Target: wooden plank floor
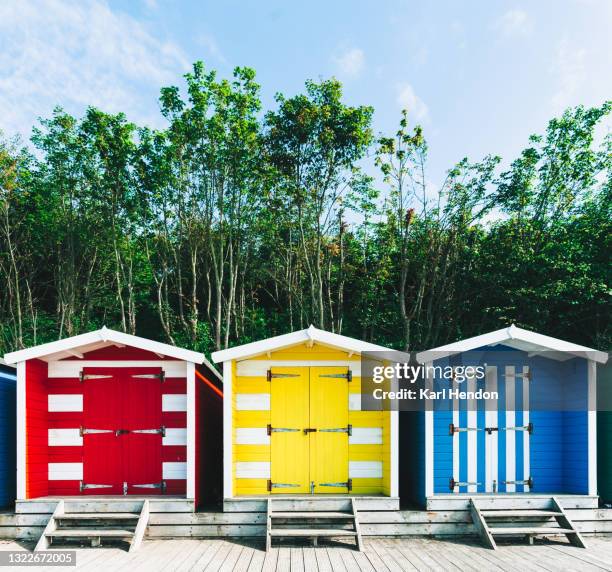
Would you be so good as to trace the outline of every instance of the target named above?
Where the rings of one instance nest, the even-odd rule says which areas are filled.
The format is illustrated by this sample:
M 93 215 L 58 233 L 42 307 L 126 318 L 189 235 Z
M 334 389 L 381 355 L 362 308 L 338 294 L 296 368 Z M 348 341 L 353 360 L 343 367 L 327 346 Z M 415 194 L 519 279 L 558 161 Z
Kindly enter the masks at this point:
M 537 540 L 534 546 L 519 543 L 502 544 L 496 552 L 481 547 L 477 542 L 469 540 L 403 539 L 365 539 L 365 552 L 359 553 L 347 544 L 333 542 L 314 548 L 306 545 L 282 544 L 266 554 L 260 542 L 224 540 L 167 540 L 145 541 L 139 551 L 130 553 L 118 548 L 77 549 L 77 567 L 52 567 L 43 570 L 79 570 L 97 572 L 207 571 L 244 572 L 379 572 L 422 571 L 451 571 L 554 572 L 564 570 L 578 570 L 587 572 L 612 571 L 612 537 L 589 537 L 587 550 L 573 547 L 564 542 Z M 0 550 L 28 550 L 32 545 L 8 541 L 0 541 Z M 44 568 L 29 567 L 18 569 L 40 570 Z M 3 570 L 17 569 L 3 566 Z

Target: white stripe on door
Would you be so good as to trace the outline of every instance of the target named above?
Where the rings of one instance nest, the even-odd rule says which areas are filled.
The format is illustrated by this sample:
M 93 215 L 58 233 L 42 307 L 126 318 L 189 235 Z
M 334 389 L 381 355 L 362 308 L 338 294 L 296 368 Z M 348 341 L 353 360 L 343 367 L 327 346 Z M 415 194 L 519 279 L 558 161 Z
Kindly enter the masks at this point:
M 236 428 L 236 444 L 247 445 L 270 445 L 270 438 L 267 432 L 267 428 L 263 427 L 264 428 Z
M 261 479 L 269 479 L 271 474 L 270 469 L 270 462 L 236 462 L 236 478 Z
M 259 394 L 236 394 L 236 410 L 259 411 L 265 411 L 270 410 L 270 393 L 261 393 Z
M 162 394 L 162 411 L 167 412 L 183 412 L 187 411 L 187 394 Z
M 83 439 L 78 428 L 65 428 L 63 429 L 48 429 L 48 446 L 83 446 Z
M 187 478 L 187 462 L 163 462 L 163 479 L 172 480 L 183 480 Z
M 48 394 L 48 412 L 83 412 L 83 394 Z
M 349 478 L 383 478 L 383 463 L 380 461 L 349 461 Z
M 506 428 L 511 427 L 515 427 L 515 386 L 516 382 L 514 366 L 505 366 L 505 379 L 506 401 L 505 407 L 506 411 Z M 506 430 L 506 481 L 516 481 L 516 440 L 516 430 Z M 515 484 L 506 484 L 506 492 L 515 492 L 516 488 Z
M 455 482 L 460 482 L 460 444 L 459 437 L 460 433 L 454 432 L 452 437 L 453 455 L 453 478 Z M 458 429 L 459 425 L 459 399 L 453 397 L 452 401 L 453 407 L 453 426 Z M 453 492 L 458 494 L 460 491 L 460 486 L 454 486 Z
M 48 463 L 48 480 L 83 480 L 83 463 Z
M 363 428 L 357 427 L 352 427 L 352 434 L 349 438 L 349 445 L 366 444 L 383 444 L 383 429 L 380 427 L 367 427 Z
M 523 425 L 528 427 L 529 421 L 529 411 L 530 407 L 529 392 L 529 385 L 530 381 L 527 377 L 529 370 L 529 366 L 523 366 L 523 372 L 525 375 L 522 380 L 523 386 Z M 526 480 L 530 477 L 530 435 L 528 431 L 523 431 L 523 467 L 524 473 L 522 478 Z M 526 483 L 524 486 L 524 492 L 529 492 L 529 487 Z
M 498 431 L 492 431 L 491 434 L 485 434 L 486 449 L 485 452 L 486 457 L 485 464 L 486 479 L 485 486 L 485 492 L 494 492 L 494 483 L 496 491 L 498 490 Z M 485 401 L 486 408 L 485 417 L 485 427 L 498 427 L 498 404 L 497 400 Z M 486 390 L 492 392 L 497 392 L 498 383 L 496 366 L 487 366 L 486 371 Z
M 162 439 L 162 444 L 170 446 L 187 446 L 187 432 L 186 428 L 165 428 L 165 435 Z
M 349 410 L 354 411 L 360 411 L 361 409 L 361 394 L 359 393 L 349 393 Z
M 478 431 L 468 431 L 467 435 L 468 475 L 468 482 L 476 483 L 478 476 L 478 452 L 477 448 L 478 444 L 477 439 L 478 435 Z M 469 428 L 477 428 L 477 401 L 467 399 L 467 424 Z M 467 392 L 476 392 L 476 380 L 474 376 L 467 379 Z M 477 492 L 477 484 L 470 484 L 467 488 L 467 492 Z

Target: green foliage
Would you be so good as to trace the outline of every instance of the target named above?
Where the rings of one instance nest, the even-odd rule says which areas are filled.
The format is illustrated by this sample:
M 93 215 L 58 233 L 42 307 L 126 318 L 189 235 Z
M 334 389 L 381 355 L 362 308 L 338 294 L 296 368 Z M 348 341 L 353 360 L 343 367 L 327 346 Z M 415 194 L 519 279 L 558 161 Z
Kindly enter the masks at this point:
M 610 343 L 610 268 L 612 204 L 612 135 L 596 136 L 612 104 L 594 108 L 576 107 L 551 120 L 544 134 L 531 136 L 525 149 L 503 169 L 501 159 L 492 154 L 477 162 L 464 158 L 448 170 L 445 180 L 436 187 L 427 176 L 428 147 L 422 127 L 410 125 L 408 111 L 403 112 L 394 135 L 372 135 L 372 107 L 346 105 L 338 80 L 308 81 L 301 95 L 277 95 L 275 109 L 263 111 L 254 70 L 236 67 L 230 79 L 222 79 L 198 61 L 180 86 L 162 88 L 159 106 L 168 126 L 159 130 L 137 126 L 123 116 L 91 108 L 79 119 L 58 108 L 33 130 L 34 153 L 16 141 L 0 139 L 0 353 L 106 326 L 206 352 L 314 325 L 396 348 L 421 349 L 515 323 L 551 335 L 606 349 Z M 372 176 L 372 162 L 381 178 Z

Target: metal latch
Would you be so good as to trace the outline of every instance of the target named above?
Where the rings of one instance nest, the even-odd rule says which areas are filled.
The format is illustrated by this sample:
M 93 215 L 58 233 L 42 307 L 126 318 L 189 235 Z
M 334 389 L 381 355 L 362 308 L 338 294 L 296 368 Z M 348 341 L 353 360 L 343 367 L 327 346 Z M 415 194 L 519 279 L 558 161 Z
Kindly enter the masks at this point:
M 273 434 L 271 433 L 290 433 L 299 432 L 300 430 L 301 429 L 293 428 L 282 428 L 272 427 L 270 423 L 267 426 L 267 435 L 269 436 Z
M 162 428 L 156 429 L 145 429 L 135 430 L 125 431 L 127 432 L 139 434 L 159 434 L 163 437 L 167 436 L 166 435 L 166 430 L 165 426 L 160 427 Z
M 162 384 L 165 380 L 165 373 L 162 369 L 162 371 L 157 373 L 143 374 L 132 374 L 131 376 L 132 378 L 147 379 L 159 379 Z
M 487 428 L 467 427 L 459 427 L 455 425 L 451 422 L 449 425 L 449 434 L 452 435 L 455 433 L 462 432 L 468 432 L 473 431 L 475 432 L 487 430 Z
M 80 383 L 86 380 L 95 379 L 106 379 L 113 378 L 113 375 L 107 374 L 85 374 L 82 370 L 79 374 Z
M 270 492 L 275 488 L 299 488 L 300 486 L 299 484 L 287 483 L 274 483 L 270 480 L 268 480 L 267 483 L 267 491 Z
M 283 378 L 300 377 L 301 374 L 281 373 L 273 373 L 271 369 L 267 370 L 267 381 L 269 382 L 274 378 Z
M 338 378 L 347 379 L 348 383 L 352 381 L 352 372 L 350 369 L 345 373 L 324 374 L 320 374 L 319 377 L 332 378 Z
M 514 430 L 519 431 L 526 431 L 530 434 L 534 433 L 533 432 L 533 423 L 530 422 L 527 426 L 507 427 L 486 427 L 482 428 L 472 427 L 456 427 L 453 423 L 449 424 L 449 435 L 453 435 L 454 433 L 475 431 L 473 432 L 484 431 L 490 435 L 494 432 Z
M 510 379 L 517 378 L 531 380 L 532 376 L 531 371 L 528 371 L 523 373 L 505 374 L 505 379 Z
M 506 481 L 502 481 L 502 483 L 508 485 L 508 484 L 521 485 L 526 485 L 530 487 L 531 488 L 533 488 L 533 480 L 531 476 L 527 479 L 523 480 Z
M 90 489 L 93 489 L 112 488 L 113 484 L 87 484 L 80 481 L 79 484 L 79 489 L 81 493 L 85 490 Z
M 352 490 L 352 479 L 349 478 L 346 482 L 337 482 L 319 483 L 318 486 L 321 487 L 328 487 L 347 488 L 349 492 L 350 491 Z
M 511 431 L 509 430 L 521 431 L 525 431 L 529 433 L 530 435 L 533 433 L 534 427 L 532 422 L 531 422 L 524 426 L 521 426 L 501 428 L 500 429 L 500 430 Z
M 324 432 L 327 433 L 346 433 L 350 436 L 352 436 L 352 426 L 350 423 L 347 427 L 343 428 L 337 428 L 319 429 L 318 431 L 322 433 Z
M 129 434 L 130 432 L 130 430 L 122 429 L 119 429 L 115 430 L 115 436 L 117 436 L 117 437 L 124 434 Z
M 304 434 L 306 435 L 310 433 L 314 433 L 317 432 L 317 428 L 304 428 L 303 431 Z
M 455 489 L 454 488 L 462 486 L 468 486 L 473 485 L 477 486 L 483 484 L 480 482 L 475 482 L 477 481 L 472 482 L 468 481 L 463 482 L 457 481 L 452 477 L 449 480 L 449 487 L 451 491 Z
M 162 480 L 161 482 L 157 483 L 135 484 L 129 485 L 135 488 L 157 489 L 161 489 L 162 493 L 166 491 L 167 486 L 166 481 Z
M 96 434 L 115 433 L 115 430 L 109 429 L 87 429 L 82 426 L 80 426 L 79 431 L 80 436 L 82 437 L 87 434 Z

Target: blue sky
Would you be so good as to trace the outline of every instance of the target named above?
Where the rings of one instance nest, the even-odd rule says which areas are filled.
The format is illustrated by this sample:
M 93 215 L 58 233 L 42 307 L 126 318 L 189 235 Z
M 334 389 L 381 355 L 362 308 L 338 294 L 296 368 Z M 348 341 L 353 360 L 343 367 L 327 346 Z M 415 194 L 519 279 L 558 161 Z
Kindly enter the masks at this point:
M 48 115 L 56 103 L 79 115 L 89 103 L 108 111 L 125 111 L 134 122 L 163 126 L 156 100 L 161 86 L 181 83 L 180 77 L 198 58 L 227 77 L 235 65 L 250 66 L 256 70 L 265 108 L 273 107 L 275 91 L 291 95 L 301 91 L 305 80 L 336 76 L 344 82 L 347 103 L 373 105 L 375 131 L 392 132 L 396 127 L 401 107 L 408 107 L 412 120 L 422 123 L 431 148 L 430 180 L 440 181 L 445 170 L 465 155 L 475 160 L 490 152 L 510 161 L 526 143 L 529 133 L 542 131 L 548 119 L 572 104 L 596 105 L 612 97 L 612 0 L 541 0 L 537 2 L 455 0 L 428 2 L 409 0 L 370 1 L 312 0 L 306 2 L 260 1 L 80 0 L 0 0 L 0 128 L 8 135 L 19 133 L 27 138 L 37 116 Z

